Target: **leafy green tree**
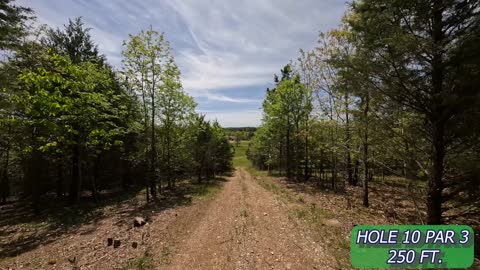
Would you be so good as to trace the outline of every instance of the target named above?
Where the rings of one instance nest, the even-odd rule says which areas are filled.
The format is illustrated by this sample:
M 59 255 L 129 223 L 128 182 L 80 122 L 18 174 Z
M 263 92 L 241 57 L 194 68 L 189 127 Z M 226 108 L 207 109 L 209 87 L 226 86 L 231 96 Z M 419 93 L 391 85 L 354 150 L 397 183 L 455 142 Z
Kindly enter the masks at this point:
M 183 91 L 180 80 L 180 73 L 172 58 L 165 67 L 163 83 L 158 98 L 159 118 L 161 126 L 160 131 L 160 135 L 162 143 L 162 156 L 161 160 L 163 165 L 163 170 L 170 189 L 174 184 L 174 178 L 175 166 L 179 163 L 184 162 L 181 157 L 182 148 L 179 148 L 185 144 L 181 141 L 187 139 L 181 136 L 188 121 L 193 113 L 196 105 L 193 99 Z
M 99 54 L 97 46 L 93 42 L 89 33 L 90 29 L 85 27 L 80 17 L 73 20 L 69 20 L 68 24 L 64 26 L 64 29 L 48 29 L 45 37 L 40 40 L 43 46 L 50 48 L 59 54 L 69 58 L 72 64 L 76 65 L 80 65 L 84 63 L 94 63 L 104 70 L 109 77 L 103 86 L 99 84 L 94 91 L 100 95 L 109 95 L 108 91 L 112 91 L 118 94 L 123 94 L 116 76 L 111 67 L 105 63 L 105 57 Z M 81 155 L 86 155 L 98 161 L 90 163 L 97 164 L 100 156 L 95 153 L 98 151 L 93 148 L 82 148 L 83 134 L 76 134 L 77 138 L 73 140 L 79 142 L 71 144 L 71 162 L 72 169 L 70 191 L 69 193 L 71 201 L 77 201 L 82 179 L 82 169 L 81 167 L 82 159 Z M 71 121 L 74 129 L 81 129 L 82 122 Z M 58 165 L 60 171 L 64 162 L 60 154 L 57 158 Z M 96 195 L 95 180 L 91 181 L 93 195 Z M 97 179 L 98 170 L 94 168 L 94 176 L 88 178 Z M 63 184 L 61 178 L 58 183 L 58 187 Z M 87 158 L 88 162 L 88 157 L 83 157 L 83 159 Z M 119 102 L 114 100 L 111 102 Z M 120 122 L 116 121 L 117 125 Z
M 176 83 L 177 73 L 167 69 L 172 69 L 173 58 L 171 54 L 171 48 L 169 43 L 165 38 L 163 33 L 159 33 L 151 28 L 146 31 L 142 31 L 137 35 L 130 35 L 130 40 L 124 43 L 123 59 L 124 73 L 128 80 L 131 89 L 137 93 L 141 98 L 144 119 L 143 119 L 145 139 L 149 139 L 150 147 L 147 152 L 149 157 L 149 183 L 150 193 L 152 197 L 156 197 L 157 189 L 157 152 L 156 121 L 159 109 L 157 102 L 161 97 L 163 86 L 169 84 Z
M 120 143 L 117 139 L 119 128 L 114 121 L 123 114 L 122 107 L 116 109 L 113 101 L 121 97 L 110 89 L 110 81 L 108 70 L 95 64 L 88 62 L 77 65 L 72 64 L 69 59 L 57 55 L 53 53 L 48 53 L 44 56 L 48 62 L 46 66 L 23 71 L 19 78 L 20 82 L 18 94 L 14 95 L 15 105 L 19 115 L 19 119 L 31 135 L 29 144 L 23 150 L 28 154 L 30 170 L 28 169 L 27 179 L 33 187 L 40 185 L 36 178 L 39 173 L 38 161 L 42 158 L 42 153 L 47 154 L 57 153 L 62 154 L 73 145 L 78 152 L 79 161 L 76 167 L 78 178 L 72 178 L 70 193 L 72 199 L 78 201 L 83 179 L 82 174 L 86 171 L 81 167 L 87 159 L 87 149 L 94 148 L 94 152 L 103 150 Z M 38 192 L 34 191 L 34 202 L 40 198 Z M 105 87 L 104 91 L 97 90 Z M 94 187 L 96 183 L 91 183 Z
M 288 65 L 281 70 L 282 74 L 281 81 L 275 75 L 276 88 L 272 89 L 267 89 L 267 96 L 263 104 L 264 116 L 261 136 L 256 137 L 269 138 L 268 141 L 261 142 L 256 140 L 254 135 L 254 142 L 249 153 L 250 158 L 254 159 L 254 163 L 259 167 L 269 167 L 274 164 L 277 164 L 279 169 L 285 168 L 287 177 L 292 178 L 295 173 L 297 180 L 302 174 L 306 179 L 306 172 L 309 170 L 301 166 L 308 167 L 306 160 L 308 145 L 308 118 L 313 108 L 311 91 L 302 84 L 298 75 L 293 75 L 292 66 Z M 256 151 L 262 151 L 269 148 L 265 153 L 261 154 Z

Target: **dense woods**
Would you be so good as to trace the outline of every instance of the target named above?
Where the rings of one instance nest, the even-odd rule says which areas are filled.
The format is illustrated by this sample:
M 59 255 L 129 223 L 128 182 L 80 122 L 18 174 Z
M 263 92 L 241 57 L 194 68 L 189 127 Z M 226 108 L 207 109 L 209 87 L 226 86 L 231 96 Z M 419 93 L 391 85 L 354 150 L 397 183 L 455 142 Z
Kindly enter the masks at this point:
M 300 56 L 282 69 L 280 76 L 274 75 L 275 88 L 267 90 L 263 106 L 263 120 L 250 143 L 247 155 L 256 166 L 299 182 L 309 181 L 341 193 L 347 185 L 362 185 L 363 205 L 369 207 L 369 181 L 392 177 L 405 179 L 425 187 L 426 224 L 457 223 L 460 218 L 473 218 L 479 215 L 480 190 L 479 165 L 480 52 L 478 48 L 480 28 L 479 1 L 393 1 L 365 0 L 353 2 L 341 25 L 336 29 L 320 34 L 316 48 L 309 51 L 300 50 Z
M 12 198 L 29 201 L 37 214 L 41 212 L 44 200 L 67 200 L 73 205 L 86 196 L 98 201 L 103 190 L 145 188 L 147 200 L 158 198 L 164 188 L 175 189 L 175 183 L 180 179 L 194 178 L 201 182 L 229 170 L 231 166 L 232 151 L 225 132 L 218 123 L 205 120 L 204 116 L 195 112 L 196 103 L 182 88 L 179 69 L 175 63 L 171 47 L 164 34 L 150 28 L 132 36 L 124 42 L 122 68 L 115 69 L 98 50 L 81 18 L 70 19 L 62 28 L 37 27 L 33 22 L 34 12 L 27 8 L 16 6 L 9 0 L 1 0 L 0 5 L 1 12 L 0 31 L 0 49 L 4 56 L 0 64 L 0 202 L 5 203 Z

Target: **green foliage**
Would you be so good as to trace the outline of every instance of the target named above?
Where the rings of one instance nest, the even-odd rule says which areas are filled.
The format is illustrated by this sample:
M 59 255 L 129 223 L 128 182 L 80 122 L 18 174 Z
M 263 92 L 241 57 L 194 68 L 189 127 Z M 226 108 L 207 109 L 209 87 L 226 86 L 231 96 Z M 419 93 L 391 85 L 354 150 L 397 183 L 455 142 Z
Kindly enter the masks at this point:
M 303 162 L 308 159 L 304 144 L 308 144 L 309 130 L 308 128 L 309 118 L 313 108 L 311 97 L 311 91 L 302 84 L 298 75 L 292 75 L 292 70 L 289 64 L 281 70 L 282 74 L 281 81 L 276 77 L 277 87 L 273 89 L 267 89 L 267 96 L 263 104 L 264 115 L 263 120 L 263 125 L 257 129 L 250 145 L 247 155 L 252 162 L 257 168 L 266 169 L 275 168 L 279 170 L 284 169 L 287 171 L 287 175 L 291 177 L 294 170 L 297 177 L 304 173 L 301 169 Z
M 34 139 L 38 149 L 43 152 L 51 151 L 61 153 L 65 146 L 76 143 L 75 138 L 80 136 L 85 147 L 89 147 L 101 150 L 110 148 L 115 142 L 115 138 L 122 132 L 122 128 L 116 125 L 115 121 L 124 114 L 116 101 L 122 98 L 108 88 L 111 83 L 108 71 L 92 63 L 88 62 L 77 65 L 73 65 L 70 60 L 50 52 L 48 56 L 50 69 L 40 68 L 29 70 L 24 70 L 19 76 L 21 90 L 13 96 L 16 108 L 21 112 L 22 125 L 33 128 L 48 131 L 49 137 L 39 133 Z
M 1 16 L 0 23 L 0 50 L 13 49 L 17 48 L 21 42 L 20 41 L 21 38 L 27 35 L 26 25 L 25 25 L 28 20 L 31 19 L 30 15 L 33 11 L 29 8 L 18 6 L 12 4 L 13 0 L 0 0 L 0 12 Z
M 232 167 L 233 149 L 228 140 L 224 129 L 215 120 L 213 123 L 206 121 L 204 115 L 195 115 L 192 127 L 192 138 L 193 138 L 191 147 L 192 151 L 193 163 L 199 183 L 204 178 L 213 178 L 218 173 L 228 172 Z
M 47 29 L 46 37 L 42 38 L 42 44 L 54 50 L 60 54 L 68 57 L 75 64 L 87 62 L 91 62 L 103 65 L 105 61 L 105 56 L 100 55 L 97 47 L 92 40 L 89 32 L 90 28 L 85 28 L 81 17 L 77 17 L 72 21 L 70 18 L 68 24 L 63 27 L 66 29 Z
M 328 184 L 333 190 L 343 190 L 345 181 L 353 186 L 362 183 L 364 203 L 368 207 L 368 181 L 376 174 L 400 177 L 404 181 L 418 180 L 427 182 L 428 223 L 441 223 L 446 209 L 463 209 L 464 216 L 474 215 L 479 208 L 471 198 L 478 186 L 478 166 L 471 165 L 477 158 L 479 106 L 479 80 L 480 52 L 472 45 L 479 42 L 480 20 L 477 1 L 400 1 L 364 0 L 353 2 L 340 27 L 319 35 L 318 46 L 310 51 L 300 50 L 300 58 L 281 70 L 281 76 L 275 76 L 276 88 L 268 90 L 263 106 L 263 121 L 250 142 L 247 156 L 257 168 L 274 170 L 289 177 L 303 175 L 306 181 L 312 175 L 319 185 Z
M 58 197 L 68 194 L 72 203 L 78 202 L 83 191 L 90 190 L 96 202 L 99 198 L 99 190 L 121 186 L 125 189 L 132 185 L 144 185 L 148 183 L 149 194 L 156 196 L 157 178 L 167 180 L 170 188 L 175 188 L 175 181 L 197 175 L 196 166 L 201 168 L 201 176 L 208 179 L 231 168 L 232 151 L 225 133 L 217 122 L 200 121 L 194 110 L 196 105 L 192 97 L 188 96 L 182 88 L 179 70 L 171 53 L 170 45 L 163 35 L 151 29 L 132 36 L 125 44 L 123 72 L 117 72 L 106 63 L 106 58 L 100 54 L 81 18 L 72 19 L 64 28 L 29 33 L 36 38 L 17 44 L 14 54 L 0 65 L 0 152 L 0 198 L 2 203 L 10 195 L 10 186 L 14 193 L 30 198 L 36 214 L 41 212 L 40 202 L 43 195 L 55 191 Z M 29 10 L 18 8 L 19 16 L 23 16 Z

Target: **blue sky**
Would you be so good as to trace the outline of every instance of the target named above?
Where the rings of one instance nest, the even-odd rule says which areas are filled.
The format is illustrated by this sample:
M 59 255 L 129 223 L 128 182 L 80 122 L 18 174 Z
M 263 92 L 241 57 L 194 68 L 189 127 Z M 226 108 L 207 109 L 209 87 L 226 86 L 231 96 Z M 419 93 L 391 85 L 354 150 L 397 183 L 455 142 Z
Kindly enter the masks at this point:
M 122 41 L 127 39 L 129 33 L 135 34 L 151 25 L 158 31 L 165 32 L 167 38 L 172 44 L 176 61 L 182 72 L 182 80 L 184 88 L 198 103 L 197 111 L 206 114 L 208 119 L 217 119 L 224 127 L 241 126 L 258 126 L 261 120 L 261 103 L 264 97 L 266 88 L 272 86 L 273 74 L 278 72 L 286 63 L 297 57 L 299 48 L 310 49 L 315 45 L 319 31 L 326 31 L 338 25 L 346 7 L 346 0 L 178 0 L 145 0 L 141 1 L 123 0 L 17 0 L 17 4 L 33 8 L 40 23 L 44 23 L 50 26 L 61 26 L 71 18 L 82 16 L 100 50 L 116 68 L 121 68 Z

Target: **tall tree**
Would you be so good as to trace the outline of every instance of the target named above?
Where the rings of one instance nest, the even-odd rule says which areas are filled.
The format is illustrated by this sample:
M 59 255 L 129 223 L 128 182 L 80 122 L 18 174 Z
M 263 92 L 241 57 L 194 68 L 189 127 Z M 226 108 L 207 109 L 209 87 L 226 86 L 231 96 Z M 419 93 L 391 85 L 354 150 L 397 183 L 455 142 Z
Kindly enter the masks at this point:
M 18 47 L 21 42 L 21 38 L 27 35 L 28 31 L 26 29 L 26 22 L 32 18 L 32 9 L 24 7 L 15 5 L 12 4 L 13 0 L 0 0 L 0 50 L 14 49 Z
M 180 157 L 181 152 L 180 148 L 182 145 L 181 140 L 185 139 L 180 134 L 185 127 L 187 122 L 194 112 L 195 104 L 192 98 L 183 91 L 180 79 L 180 72 L 172 57 L 166 65 L 163 75 L 163 84 L 158 96 L 159 116 L 161 127 L 161 132 L 160 136 L 162 140 L 162 161 L 164 170 L 164 174 L 167 180 L 169 189 L 174 185 L 173 173 L 177 162 L 181 162 Z
M 63 26 L 65 28 L 48 29 L 46 36 L 42 39 L 42 43 L 46 46 L 53 49 L 58 53 L 69 57 L 73 64 L 77 64 L 85 62 L 93 62 L 101 64 L 105 63 L 105 57 L 99 53 L 97 44 L 96 46 L 93 41 L 90 34 L 91 29 L 85 27 L 81 17 L 78 17 L 73 20 L 69 19 L 68 24 Z
M 373 56 L 365 59 L 371 65 L 372 88 L 420 114 L 425 120 L 424 130 L 428 134 L 430 147 L 430 161 L 427 206 L 427 223 L 432 224 L 442 224 L 442 209 L 446 152 L 458 129 L 459 124 L 456 119 L 478 104 L 478 80 L 473 78 L 478 78 L 480 52 L 470 46 L 479 40 L 480 12 L 479 1 L 433 0 L 428 1 L 418 0 L 397 0 L 393 1 L 364 0 L 353 3 L 349 22 L 355 35 L 354 39 L 359 53 Z M 465 78 L 465 73 L 472 77 Z
M 65 24 L 63 29 L 48 29 L 45 37 L 41 41 L 43 45 L 53 50 L 59 54 L 69 58 L 72 64 L 78 65 L 85 63 L 95 63 L 103 68 L 112 69 L 105 64 L 105 57 L 100 55 L 97 47 L 92 40 L 89 32 L 90 28 L 85 27 L 81 17 L 77 17 L 72 22 L 71 18 L 66 26 Z M 82 178 L 82 170 L 81 166 L 83 153 L 85 149 L 82 149 L 82 144 L 83 138 L 81 138 L 82 134 L 74 134 L 76 143 L 72 144 L 72 150 L 71 161 L 72 171 L 69 195 L 72 202 L 78 201 Z M 80 122 L 72 122 L 74 130 L 79 128 Z M 111 71 L 110 80 L 115 81 L 116 79 Z M 97 93 L 103 89 L 96 89 Z M 112 90 L 104 88 L 103 90 Z
M 157 169 L 157 150 L 156 121 L 158 114 L 158 106 L 157 101 L 161 98 L 163 85 L 168 85 L 170 80 L 175 82 L 175 72 L 166 72 L 170 64 L 171 68 L 173 60 L 170 44 L 165 38 L 163 33 L 159 33 L 151 28 L 146 31 L 142 31 L 137 35 L 130 35 L 130 40 L 124 43 L 123 57 L 124 73 L 127 77 L 131 87 L 141 97 L 143 105 L 144 124 L 146 139 L 148 137 L 150 144 L 148 151 L 149 161 L 149 185 L 151 197 L 156 197 L 157 189 L 156 181 L 158 176 Z

